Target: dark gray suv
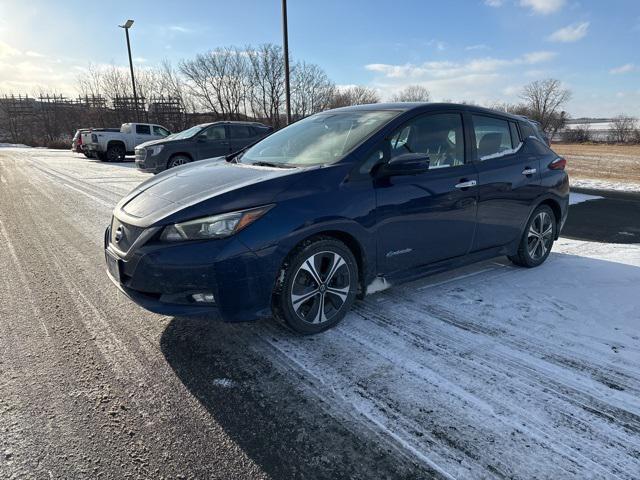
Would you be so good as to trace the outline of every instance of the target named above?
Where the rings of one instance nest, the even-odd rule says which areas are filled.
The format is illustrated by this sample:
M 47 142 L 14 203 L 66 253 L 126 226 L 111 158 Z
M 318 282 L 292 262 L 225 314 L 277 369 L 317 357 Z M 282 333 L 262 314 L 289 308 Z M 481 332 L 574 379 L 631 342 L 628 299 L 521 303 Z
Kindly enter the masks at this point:
M 137 146 L 135 150 L 135 159 L 136 165 L 140 171 L 158 173 L 167 169 L 195 161 L 227 155 L 237 151 L 259 140 L 272 132 L 272 128 L 257 122 L 225 121 L 197 125 L 181 132 L 174 134 L 162 139 L 143 143 Z

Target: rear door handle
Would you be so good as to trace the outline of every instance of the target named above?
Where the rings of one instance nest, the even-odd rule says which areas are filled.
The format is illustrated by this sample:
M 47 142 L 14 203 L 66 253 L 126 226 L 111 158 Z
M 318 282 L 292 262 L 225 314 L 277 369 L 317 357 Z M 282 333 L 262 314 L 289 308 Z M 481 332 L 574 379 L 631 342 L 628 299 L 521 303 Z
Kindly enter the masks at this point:
M 522 175 L 532 175 L 536 173 L 537 171 L 537 169 L 535 168 L 530 168 L 526 167 L 522 172 Z
M 477 181 L 475 180 L 469 180 L 467 181 L 462 181 L 454 186 L 456 187 L 454 188 L 463 189 L 475 186 L 477 185 Z

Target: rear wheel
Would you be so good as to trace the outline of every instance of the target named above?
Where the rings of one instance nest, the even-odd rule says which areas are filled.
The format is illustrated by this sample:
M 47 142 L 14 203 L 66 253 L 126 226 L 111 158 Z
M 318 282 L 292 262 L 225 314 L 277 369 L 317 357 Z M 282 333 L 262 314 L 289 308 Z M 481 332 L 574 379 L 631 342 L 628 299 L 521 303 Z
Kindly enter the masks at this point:
M 535 267 L 543 263 L 549 255 L 556 235 L 556 219 L 553 211 L 548 205 L 541 205 L 534 210 L 526 226 L 516 255 L 508 257 L 512 262 L 520 266 L 527 267 Z
M 332 238 L 320 237 L 305 242 L 294 250 L 286 262 L 274 294 L 273 310 L 275 316 L 295 331 L 304 334 L 319 333 L 339 323 L 350 309 L 355 299 L 358 286 L 358 270 L 356 260 L 348 247 L 341 242 Z
M 123 146 L 115 144 L 117 145 L 111 145 L 107 148 L 106 155 L 106 160 L 110 162 L 114 162 L 124 158 L 126 152 Z
M 191 159 L 188 157 L 184 155 L 176 155 L 170 159 L 168 163 L 167 168 L 171 168 L 183 165 L 190 163 Z

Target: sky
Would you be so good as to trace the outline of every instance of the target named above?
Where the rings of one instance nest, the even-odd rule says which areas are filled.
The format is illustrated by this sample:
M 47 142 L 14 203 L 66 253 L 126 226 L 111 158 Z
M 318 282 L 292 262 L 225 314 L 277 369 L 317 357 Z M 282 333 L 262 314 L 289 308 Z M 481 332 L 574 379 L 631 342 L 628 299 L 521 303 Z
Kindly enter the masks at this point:
M 377 89 L 384 100 L 404 86 L 417 83 L 427 87 L 436 101 L 472 101 L 477 103 L 516 102 L 522 86 L 535 79 L 556 78 L 572 91 L 572 98 L 565 108 L 573 116 L 605 117 L 624 113 L 640 117 L 640 0 L 288 0 L 290 56 L 320 65 L 335 83 L 342 86 L 360 84 Z M 124 31 L 117 26 L 129 18 L 136 20 L 130 32 L 136 68 L 151 68 L 166 58 L 174 63 L 220 46 L 282 42 L 280 0 L 204 1 L 131 0 L 102 2 L 42 0 L 0 0 L 0 92 L 32 93 L 42 89 L 76 95 L 77 76 L 89 63 L 128 66 Z

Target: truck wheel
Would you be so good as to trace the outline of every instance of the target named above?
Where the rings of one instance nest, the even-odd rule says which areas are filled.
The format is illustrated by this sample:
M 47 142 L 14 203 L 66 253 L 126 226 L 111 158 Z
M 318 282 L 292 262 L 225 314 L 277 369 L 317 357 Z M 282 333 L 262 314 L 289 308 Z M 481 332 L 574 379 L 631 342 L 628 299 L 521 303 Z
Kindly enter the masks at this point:
M 124 148 L 120 145 L 112 145 L 107 148 L 106 155 L 106 159 L 110 162 L 114 162 L 124 158 L 126 152 Z
M 170 159 L 168 163 L 167 168 L 171 168 L 179 166 L 184 165 L 191 162 L 191 160 L 189 157 L 182 155 L 176 155 Z

